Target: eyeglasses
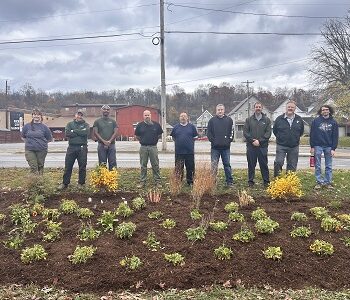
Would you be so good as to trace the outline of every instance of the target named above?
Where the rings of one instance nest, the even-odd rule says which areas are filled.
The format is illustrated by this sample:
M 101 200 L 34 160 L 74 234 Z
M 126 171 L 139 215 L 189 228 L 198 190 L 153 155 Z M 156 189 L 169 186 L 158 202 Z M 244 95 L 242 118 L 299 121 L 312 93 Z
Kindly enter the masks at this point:
M 322 111 L 329 111 L 329 109 L 327 108 L 323 108 Z

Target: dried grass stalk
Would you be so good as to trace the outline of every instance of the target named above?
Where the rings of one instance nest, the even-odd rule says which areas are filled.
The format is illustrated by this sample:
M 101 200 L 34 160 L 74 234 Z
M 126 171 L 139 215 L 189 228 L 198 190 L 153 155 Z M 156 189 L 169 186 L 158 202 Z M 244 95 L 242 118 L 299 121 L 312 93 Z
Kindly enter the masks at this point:
M 171 173 L 169 179 L 169 185 L 170 193 L 172 196 L 176 196 L 180 194 L 182 187 L 182 180 L 180 172 L 176 170 L 176 167 Z
M 242 191 L 238 191 L 239 205 L 242 207 L 249 206 L 251 204 L 255 203 L 255 201 L 252 196 L 249 195 L 246 190 L 243 189 Z

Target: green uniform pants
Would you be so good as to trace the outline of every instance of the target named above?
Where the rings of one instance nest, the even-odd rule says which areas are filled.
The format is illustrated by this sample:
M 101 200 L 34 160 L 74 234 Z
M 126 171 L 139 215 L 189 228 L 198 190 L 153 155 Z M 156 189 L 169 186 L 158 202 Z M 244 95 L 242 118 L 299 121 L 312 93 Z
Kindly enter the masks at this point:
M 142 144 L 139 151 L 140 157 L 141 172 L 140 179 L 141 183 L 144 184 L 146 183 L 147 173 L 147 168 L 148 160 L 150 160 L 152 168 L 153 173 L 153 177 L 156 183 L 161 183 L 161 179 L 160 175 L 159 164 L 158 151 L 157 146 L 144 146 Z
M 43 173 L 44 166 L 46 155 L 47 157 L 47 150 L 38 151 L 26 150 L 25 151 L 25 157 L 31 170 L 31 172 L 37 174 L 42 175 Z

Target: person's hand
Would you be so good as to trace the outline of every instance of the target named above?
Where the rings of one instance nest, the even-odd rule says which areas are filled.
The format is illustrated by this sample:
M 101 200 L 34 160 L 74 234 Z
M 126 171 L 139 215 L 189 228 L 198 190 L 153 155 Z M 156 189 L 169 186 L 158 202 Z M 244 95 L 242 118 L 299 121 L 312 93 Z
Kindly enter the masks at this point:
M 331 150 L 331 156 L 334 157 L 335 155 L 335 150 Z
M 252 144 L 257 147 L 260 146 L 259 140 L 254 140 Z

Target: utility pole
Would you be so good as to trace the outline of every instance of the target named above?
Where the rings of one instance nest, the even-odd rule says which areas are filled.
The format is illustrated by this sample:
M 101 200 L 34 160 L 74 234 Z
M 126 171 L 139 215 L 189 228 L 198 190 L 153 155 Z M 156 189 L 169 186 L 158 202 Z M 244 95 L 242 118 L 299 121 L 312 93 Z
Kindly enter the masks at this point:
M 8 80 L 6 80 L 5 83 L 5 95 L 7 96 L 9 92 L 10 88 L 10 86 L 8 84 Z
M 246 84 L 247 90 L 247 98 L 248 104 L 247 117 L 251 116 L 250 115 L 251 108 L 249 96 L 249 84 L 254 83 L 254 81 L 248 81 L 248 80 L 245 82 L 241 82 L 242 84 Z
M 162 136 L 162 150 L 167 150 L 166 135 L 167 137 L 166 118 L 166 96 L 165 75 L 165 68 L 164 47 L 164 0 L 160 0 L 160 47 L 161 69 L 161 113 L 163 133 Z

